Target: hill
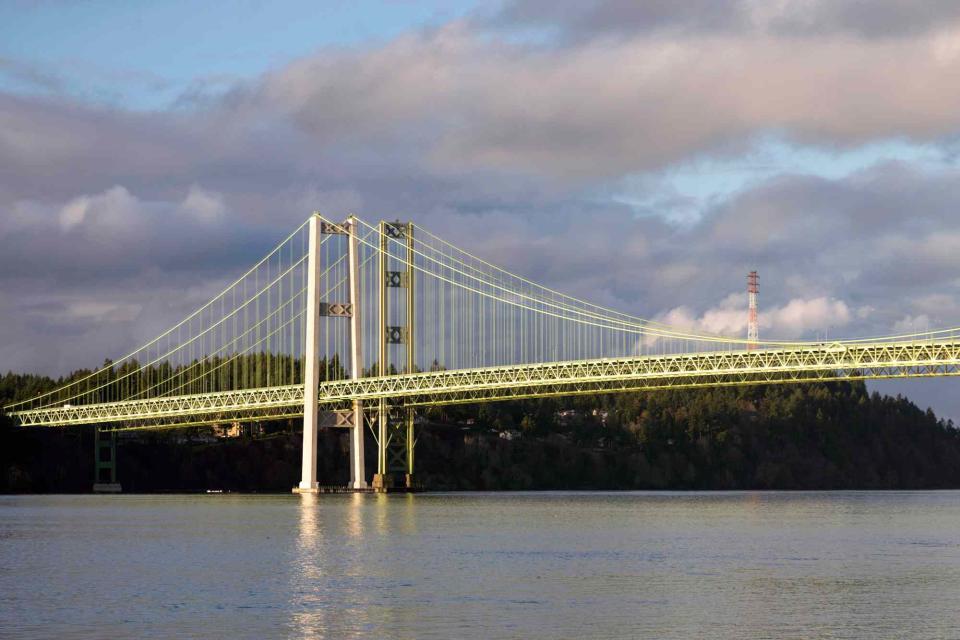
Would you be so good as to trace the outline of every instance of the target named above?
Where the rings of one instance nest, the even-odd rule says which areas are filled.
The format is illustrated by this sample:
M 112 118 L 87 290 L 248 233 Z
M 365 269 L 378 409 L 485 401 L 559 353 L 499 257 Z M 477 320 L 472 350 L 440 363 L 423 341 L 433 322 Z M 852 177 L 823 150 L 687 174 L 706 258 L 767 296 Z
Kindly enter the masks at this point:
M 417 476 L 426 487 L 440 489 L 879 489 L 960 488 L 960 430 L 904 398 L 869 393 L 862 382 L 833 383 L 671 391 L 495 403 L 429 409 L 418 439 Z M 300 440 L 297 421 L 283 421 L 245 429 L 226 437 L 214 437 L 209 428 L 122 434 L 118 452 L 119 478 L 127 491 L 245 490 L 288 491 L 299 480 Z M 0 417 L 0 492 L 88 492 L 93 478 L 93 436 L 90 428 L 24 430 L 13 428 L 8 419 Z M 347 477 L 346 433 L 327 429 L 320 437 L 320 477 L 323 484 L 343 484 Z M 0 403 L 51 388 L 57 381 L 37 376 L 9 374 L 0 378 Z M 368 471 L 375 467 L 374 442 L 367 441 Z

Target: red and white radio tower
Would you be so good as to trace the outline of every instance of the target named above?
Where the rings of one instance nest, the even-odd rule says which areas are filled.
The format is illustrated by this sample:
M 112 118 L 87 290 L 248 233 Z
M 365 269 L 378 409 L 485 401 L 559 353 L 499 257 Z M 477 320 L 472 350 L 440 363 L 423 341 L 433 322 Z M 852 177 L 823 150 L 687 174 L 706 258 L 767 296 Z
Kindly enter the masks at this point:
M 759 341 L 758 318 L 757 297 L 759 288 L 757 271 L 751 271 L 747 277 L 749 306 L 747 334 L 748 347 L 753 348 Z

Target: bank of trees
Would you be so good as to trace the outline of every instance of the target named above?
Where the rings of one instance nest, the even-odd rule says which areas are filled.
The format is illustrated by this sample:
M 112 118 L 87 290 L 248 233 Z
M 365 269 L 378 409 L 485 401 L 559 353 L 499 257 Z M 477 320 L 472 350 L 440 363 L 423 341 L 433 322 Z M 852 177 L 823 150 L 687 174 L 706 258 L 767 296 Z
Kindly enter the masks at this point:
M 434 484 L 495 489 L 562 488 L 702 489 L 960 488 L 960 430 L 906 399 L 869 393 L 862 382 L 830 383 L 687 390 L 517 402 L 435 410 L 436 417 L 447 422 L 466 422 L 472 417 L 479 429 L 518 430 L 522 435 L 519 440 L 480 438 L 436 444 L 439 455 L 418 454 L 425 475 L 435 473 Z
M 417 474 L 426 487 L 457 489 L 721 489 L 960 488 L 960 430 L 903 398 L 871 394 L 860 381 L 655 392 L 519 401 L 429 409 L 425 414 L 429 422 L 418 437 Z M 300 439 L 297 421 L 269 424 L 260 437 L 201 444 L 179 431 L 144 434 L 122 441 L 118 457 L 121 482 L 128 488 L 146 491 L 222 489 L 286 491 L 299 480 Z M 92 434 L 88 428 L 21 430 L 0 417 L 0 491 L 87 491 L 92 477 Z M 321 482 L 335 484 L 346 481 L 346 433 L 332 430 L 321 434 Z M 53 388 L 59 381 L 37 376 L 9 374 L 0 378 L 0 404 Z M 375 464 L 374 442 L 367 442 L 368 470 Z

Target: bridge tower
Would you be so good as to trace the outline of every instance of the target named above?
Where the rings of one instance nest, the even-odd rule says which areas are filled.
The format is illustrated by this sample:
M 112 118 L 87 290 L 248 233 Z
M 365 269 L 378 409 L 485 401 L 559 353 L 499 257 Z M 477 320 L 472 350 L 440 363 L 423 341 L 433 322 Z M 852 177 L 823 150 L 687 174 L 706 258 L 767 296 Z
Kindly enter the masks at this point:
M 349 237 L 348 251 L 350 304 L 352 312 L 351 319 L 351 376 L 355 381 L 363 375 L 362 328 L 361 322 L 360 263 L 358 241 L 359 225 L 353 215 L 347 221 Z M 353 418 L 353 425 L 350 430 L 351 488 L 358 489 L 366 488 L 364 453 L 364 431 L 365 425 L 362 401 L 354 399 L 352 408 Z
M 385 376 L 400 372 L 413 373 L 415 369 L 414 348 L 414 228 L 412 223 L 381 221 L 379 227 L 380 244 L 379 259 L 379 291 L 380 295 L 379 314 L 379 376 Z M 392 405 L 384 397 L 379 400 L 377 437 L 378 451 L 378 467 L 373 483 L 374 489 L 385 490 L 397 486 L 413 487 L 415 437 L 414 408 Z M 403 351 L 403 358 L 390 358 L 395 351 Z
M 352 215 L 344 224 L 334 224 L 323 220 L 315 213 L 308 223 L 307 291 L 305 331 L 306 335 L 304 359 L 304 405 L 302 479 L 295 492 L 312 493 L 319 491 L 317 479 L 317 444 L 320 415 L 318 398 L 319 370 L 320 316 L 348 317 L 350 323 L 351 378 L 358 379 L 363 375 L 360 280 L 358 240 L 358 225 Z M 348 236 L 349 285 L 349 301 L 345 303 L 321 301 L 321 234 L 344 234 Z M 364 413 L 361 401 L 355 399 L 351 410 L 331 412 L 334 424 L 350 426 L 350 487 L 356 489 L 367 488 L 364 461 Z

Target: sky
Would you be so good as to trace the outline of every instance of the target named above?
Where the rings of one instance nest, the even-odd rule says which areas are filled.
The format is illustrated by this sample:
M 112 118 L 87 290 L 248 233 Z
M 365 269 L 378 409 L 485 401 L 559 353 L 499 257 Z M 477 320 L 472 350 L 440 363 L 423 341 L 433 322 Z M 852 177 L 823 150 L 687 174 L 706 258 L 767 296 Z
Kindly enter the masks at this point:
M 317 209 L 331 216 L 410 219 L 471 252 L 550 287 L 643 317 L 725 334 L 745 335 L 745 274 L 755 268 L 761 273 L 761 337 L 788 339 L 860 337 L 960 326 L 960 4 L 951 0 L 644 0 L 504 0 L 500 2 L 313 1 L 212 3 L 13 0 L 0 4 L 0 369 L 59 375 L 128 352 L 199 306 Z M 872 383 L 958 420 L 960 401 L 953 380 Z

